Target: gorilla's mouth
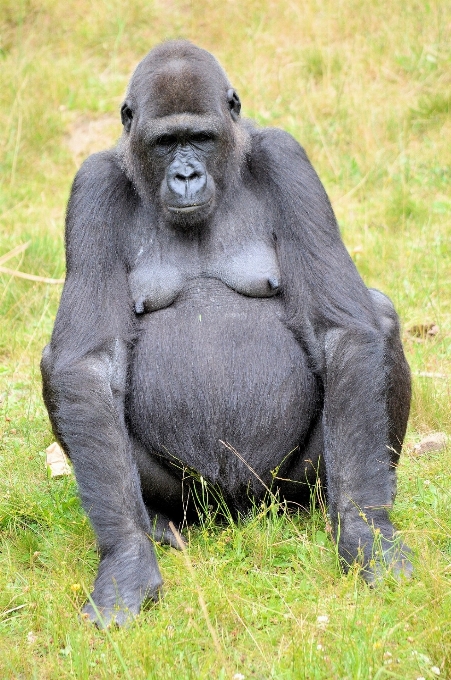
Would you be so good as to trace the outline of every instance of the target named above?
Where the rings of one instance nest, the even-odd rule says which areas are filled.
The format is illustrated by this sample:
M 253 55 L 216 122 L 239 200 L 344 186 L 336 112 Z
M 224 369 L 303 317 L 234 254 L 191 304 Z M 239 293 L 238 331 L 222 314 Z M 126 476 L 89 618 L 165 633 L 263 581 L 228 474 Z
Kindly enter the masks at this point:
M 203 203 L 191 204 L 183 206 L 174 206 L 166 205 L 167 208 L 170 212 L 175 213 L 185 214 L 194 212 L 209 205 L 212 199 L 210 199 Z

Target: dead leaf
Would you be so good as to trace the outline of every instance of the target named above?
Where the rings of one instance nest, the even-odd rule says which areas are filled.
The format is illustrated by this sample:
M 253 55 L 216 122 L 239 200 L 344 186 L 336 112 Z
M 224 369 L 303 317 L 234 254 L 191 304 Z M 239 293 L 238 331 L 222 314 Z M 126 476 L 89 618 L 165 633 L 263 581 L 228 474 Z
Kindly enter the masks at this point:
M 65 281 L 65 279 L 55 279 L 47 277 L 42 277 L 37 275 L 29 274 L 16 270 L 11 269 L 6 267 L 0 266 L 0 272 L 8 275 L 28 280 L 50 284 L 63 284 Z
M 421 441 L 414 445 L 413 450 L 415 454 L 419 455 L 427 453 L 441 451 L 446 447 L 447 443 L 447 434 L 440 432 L 436 433 L 433 433 L 424 437 Z
M 439 328 L 437 324 L 432 322 L 430 323 L 422 323 L 413 325 L 407 329 L 407 333 L 411 336 L 423 340 L 435 337 L 439 332 Z
M 47 465 L 50 469 L 50 477 L 56 477 L 71 474 L 71 470 L 64 452 L 60 446 L 54 441 L 46 450 L 46 461 Z
M 359 255 L 363 253 L 363 246 L 361 245 L 356 245 L 355 247 L 350 250 L 351 257 L 352 256 Z
M 59 284 L 64 283 L 64 279 L 56 279 L 29 274 L 19 271 L 16 269 L 11 269 L 3 266 L 4 263 L 25 251 L 31 243 L 31 240 L 25 243 L 17 246 L 10 251 L 0 256 L 0 272 L 8 275 L 33 281 L 54 284 Z

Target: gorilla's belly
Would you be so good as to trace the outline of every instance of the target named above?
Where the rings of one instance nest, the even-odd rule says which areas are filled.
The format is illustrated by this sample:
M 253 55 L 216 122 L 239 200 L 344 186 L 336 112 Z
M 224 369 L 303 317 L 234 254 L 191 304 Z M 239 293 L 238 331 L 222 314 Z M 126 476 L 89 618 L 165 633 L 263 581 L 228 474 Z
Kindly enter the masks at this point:
M 304 352 L 280 320 L 282 308 L 280 298 L 259 299 L 242 296 L 216 280 L 201 279 L 192 283 L 171 306 L 141 317 L 142 328 L 134 353 L 128 417 L 133 431 L 149 451 L 153 449 L 169 459 L 195 470 L 211 482 L 218 483 L 232 494 L 246 482 L 255 488 L 261 485 L 256 476 L 269 483 L 271 473 L 304 438 L 316 408 L 318 393 L 315 380 L 308 368 Z M 225 444 L 231 445 L 237 454 L 230 450 Z

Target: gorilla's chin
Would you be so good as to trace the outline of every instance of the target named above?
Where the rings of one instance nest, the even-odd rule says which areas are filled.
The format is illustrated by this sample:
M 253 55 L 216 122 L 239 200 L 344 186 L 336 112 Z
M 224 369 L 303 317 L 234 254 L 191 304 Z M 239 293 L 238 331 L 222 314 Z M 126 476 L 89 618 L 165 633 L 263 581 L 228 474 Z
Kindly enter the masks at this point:
M 203 227 L 207 223 L 214 208 L 214 196 L 204 203 L 181 206 L 177 206 L 169 205 L 165 206 L 165 211 L 167 219 L 167 223 L 176 228 L 183 230 L 193 229 Z

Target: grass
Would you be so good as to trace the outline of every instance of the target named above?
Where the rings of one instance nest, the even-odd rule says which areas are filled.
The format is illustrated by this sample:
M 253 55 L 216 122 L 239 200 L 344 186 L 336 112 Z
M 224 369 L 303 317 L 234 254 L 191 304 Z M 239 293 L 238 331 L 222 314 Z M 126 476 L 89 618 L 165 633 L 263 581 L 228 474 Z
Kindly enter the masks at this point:
M 404 323 L 405 350 L 414 373 L 414 397 L 405 453 L 399 469 L 399 489 L 392 518 L 415 553 L 415 578 L 397 585 L 388 580 L 370 591 L 354 571 L 342 577 L 321 507 L 299 516 L 279 514 L 274 504 L 257 508 L 244 522 L 219 526 L 207 516 L 202 526 L 188 530 L 188 554 L 157 546 L 166 595 L 160 604 L 149 606 L 128 630 L 99 631 L 79 621 L 78 613 L 92 585 L 97 562 L 93 533 L 79 505 L 73 478 L 47 479 L 44 452 L 53 439 L 40 395 L 39 357 L 51 331 L 62 287 L 1 274 L 0 402 L 0 678 L 153 678 L 363 679 L 451 677 L 451 521 L 449 517 L 451 448 L 419 456 L 412 453 L 413 444 L 429 431 L 451 432 L 450 397 L 451 353 L 451 5 L 441 1 L 394 0 L 388 6 L 372 0 L 241 1 L 211 2 L 120 0 L 0 0 L 0 255 L 29 240 L 30 246 L 3 266 L 55 279 L 64 276 L 63 241 L 64 210 L 72 178 L 84 155 L 113 143 L 120 133 L 118 110 L 132 68 L 149 49 L 164 38 L 184 36 L 214 52 L 226 69 L 243 102 L 244 115 L 287 129 L 305 146 L 332 199 L 346 243 L 367 285 L 381 288 L 392 297 Z M 440 333 L 428 340 L 407 333 L 413 324 L 438 324 Z

